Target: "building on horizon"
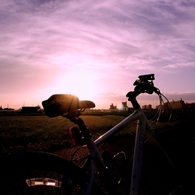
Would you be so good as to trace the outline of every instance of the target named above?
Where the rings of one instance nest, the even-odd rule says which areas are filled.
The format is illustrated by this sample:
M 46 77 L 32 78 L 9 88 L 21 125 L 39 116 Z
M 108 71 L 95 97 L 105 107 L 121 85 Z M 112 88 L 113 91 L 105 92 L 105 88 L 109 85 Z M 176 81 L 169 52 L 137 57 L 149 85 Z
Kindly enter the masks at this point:
M 142 108 L 144 110 L 149 110 L 153 109 L 151 104 L 147 105 L 143 105 Z
M 3 111 L 13 111 L 15 109 L 11 108 L 7 107 L 8 108 L 2 108 L 2 106 L 0 106 L 0 110 Z
M 175 101 L 176 100 L 169 101 L 171 102 L 166 102 L 166 103 L 162 105 L 165 109 L 170 109 L 170 108 L 174 110 L 184 110 L 191 109 L 195 109 L 195 103 L 185 103 L 183 99 L 181 98 L 182 99 Z M 161 106 L 159 105 L 155 107 L 157 108 L 157 109 Z
M 127 102 L 122 102 L 122 110 L 124 111 L 128 111 L 128 109 Z
M 117 106 L 114 106 L 113 102 L 112 104 L 111 104 L 109 109 L 112 110 L 118 109 L 117 108 Z
M 21 110 L 22 113 L 35 113 L 40 112 L 41 109 L 40 106 L 34 106 L 36 107 L 32 106 L 23 106 Z

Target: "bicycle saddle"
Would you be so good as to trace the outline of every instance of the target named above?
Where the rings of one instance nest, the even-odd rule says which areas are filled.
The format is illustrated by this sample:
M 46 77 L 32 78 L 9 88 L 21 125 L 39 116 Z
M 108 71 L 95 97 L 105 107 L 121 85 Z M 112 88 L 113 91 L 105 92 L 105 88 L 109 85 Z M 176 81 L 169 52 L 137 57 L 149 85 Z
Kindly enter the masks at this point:
M 78 109 L 94 108 L 95 106 L 95 105 L 92 101 L 86 100 L 80 101 L 78 97 L 74 95 L 70 94 L 55 94 L 46 100 L 42 101 L 42 104 L 46 115 L 50 117 L 54 117 L 65 114 L 66 113 L 75 111 Z

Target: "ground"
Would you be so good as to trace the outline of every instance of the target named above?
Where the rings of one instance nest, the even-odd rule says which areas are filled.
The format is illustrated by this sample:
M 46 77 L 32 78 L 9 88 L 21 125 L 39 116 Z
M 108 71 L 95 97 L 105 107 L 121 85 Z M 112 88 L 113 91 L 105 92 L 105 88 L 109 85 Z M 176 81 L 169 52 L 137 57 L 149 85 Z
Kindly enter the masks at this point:
M 143 161 L 141 182 L 140 191 L 140 195 L 161 195 L 170 194 L 174 195 L 185 194 L 191 194 L 195 193 L 195 188 L 193 184 L 194 182 L 193 178 L 195 171 L 194 163 L 195 165 L 194 154 L 195 148 L 194 129 L 191 123 L 185 121 L 172 127 L 164 128 L 164 131 L 156 132 L 155 137 L 159 144 L 158 146 L 151 142 L 147 141 L 144 145 Z M 111 153 L 112 156 L 121 151 L 124 151 L 128 157 L 129 161 L 133 153 L 135 134 L 129 135 L 120 135 L 116 136 L 103 145 L 99 147 L 100 151 L 107 150 Z M 74 157 L 87 155 L 87 148 L 77 149 L 81 147 L 76 148 L 66 149 L 56 151 L 55 153 L 63 156 L 68 159 L 71 159 L 71 156 L 75 153 Z

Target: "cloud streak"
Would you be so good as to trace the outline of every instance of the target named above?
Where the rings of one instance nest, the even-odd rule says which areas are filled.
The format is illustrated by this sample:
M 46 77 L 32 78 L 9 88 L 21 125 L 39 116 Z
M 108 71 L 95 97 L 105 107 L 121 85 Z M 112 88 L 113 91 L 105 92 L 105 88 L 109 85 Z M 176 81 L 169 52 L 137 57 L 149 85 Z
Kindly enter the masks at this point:
M 119 4 L 112 1 L 105 2 L 100 3 L 76 1 L 22 1 L 18 4 L 16 0 L 14 5 L 6 5 L 5 10 L 10 10 L 10 12 L 4 11 L 2 19 L 4 24 L 2 27 L 4 34 L 1 44 L 4 45 L 4 55 L 6 54 L 13 58 L 20 58 L 23 56 L 28 59 L 35 59 L 42 56 L 55 55 L 58 53 L 73 52 L 76 54 L 81 53 L 86 53 L 91 56 L 100 58 L 111 63 L 118 61 L 112 58 L 120 58 L 125 59 L 129 66 L 133 57 L 139 60 L 138 56 L 146 57 L 150 56 L 154 61 L 156 56 L 161 56 L 161 60 L 169 60 L 178 59 L 178 55 L 185 53 L 186 58 L 193 57 L 194 51 L 192 32 L 194 32 L 194 7 L 192 8 L 186 3 L 182 2 L 172 3 L 169 1 L 163 3 L 151 1 L 139 1 L 138 3 L 130 2 L 129 4 L 121 2 Z M 187 13 L 185 9 L 186 6 L 190 7 Z M 10 52 L 10 45 L 13 47 Z M 169 53 L 171 50 L 171 57 Z M 148 59 L 150 65 L 151 63 Z
M 173 82 L 173 87 L 169 89 L 165 89 L 164 84 L 159 82 L 160 86 L 166 92 L 180 91 L 184 93 L 195 91 L 193 87 L 190 88 L 187 81 L 195 82 L 192 72 L 195 70 L 195 42 L 194 37 L 195 27 L 194 23 L 195 17 L 195 2 L 190 0 L 184 1 L 181 0 L 175 1 L 166 0 L 162 1 L 145 0 L 137 1 L 128 1 L 124 0 L 119 2 L 110 0 L 106 2 L 102 0 L 96 1 L 89 0 L 85 1 L 43 0 L 24 0 L 20 1 L 14 0 L 9 1 L 3 0 L 0 9 L 0 28 L 1 32 L 0 41 L 0 70 L 2 94 L 9 90 L 22 91 L 27 88 L 21 83 L 27 82 L 35 89 L 30 81 L 33 78 L 40 81 L 40 88 L 47 88 L 46 83 L 47 78 L 46 74 L 53 74 L 50 79 L 55 79 L 58 73 L 63 71 L 65 76 L 72 71 L 83 69 L 91 70 L 100 75 L 96 78 L 100 78 L 106 83 L 112 83 L 114 80 L 123 85 L 124 91 L 128 89 L 130 85 L 125 85 L 125 81 L 131 83 L 136 79 L 139 74 L 154 73 L 162 80 L 166 80 L 169 83 Z M 178 77 L 183 79 L 182 84 L 178 85 L 179 82 Z M 12 75 L 12 79 L 7 79 L 8 75 Z M 120 86 L 115 85 L 119 87 L 118 91 L 121 92 Z M 110 86 L 110 90 L 113 90 L 113 86 Z M 16 79 L 17 83 L 12 84 Z M 41 82 L 39 78 L 43 78 Z

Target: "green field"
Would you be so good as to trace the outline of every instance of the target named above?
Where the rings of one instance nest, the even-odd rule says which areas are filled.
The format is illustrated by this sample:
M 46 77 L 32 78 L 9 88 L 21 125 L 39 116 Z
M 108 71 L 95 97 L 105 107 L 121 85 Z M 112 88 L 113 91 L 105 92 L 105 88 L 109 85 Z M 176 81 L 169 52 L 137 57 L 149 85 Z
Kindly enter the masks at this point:
M 44 115 L 38 116 L 0 116 L 0 146 L 1 152 L 13 152 L 18 151 L 37 150 L 41 150 L 46 151 L 58 149 L 65 147 L 65 148 L 70 147 L 70 142 L 68 133 L 68 129 L 73 126 L 75 126 L 75 124 L 71 122 L 67 119 L 63 117 L 50 118 Z M 99 116 L 93 116 L 85 115 L 81 117 L 85 122 L 94 138 L 95 139 L 103 133 L 107 131 L 123 119 L 124 119 L 124 116 L 107 115 Z M 125 134 L 131 133 L 131 128 L 133 131 L 135 124 L 133 123 L 130 124 L 130 130 L 125 127 L 120 133 Z
M 70 147 L 70 142 L 68 132 L 69 128 L 76 125 L 67 119 L 61 116 L 53 118 L 50 118 L 44 115 L 44 113 L 40 114 L 36 114 L 30 115 L 26 114 L 21 116 L 21 113 L 12 112 L 14 113 L 9 112 L 5 113 L 1 112 L 0 115 L 0 151 L 4 153 L 5 152 L 25 151 L 30 150 L 41 150 L 46 151 Z M 85 122 L 94 138 L 95 139 L 103 133 L 107 131 L 119 122 L 123 120 L 127 114 L 120 113 L 116 114 L 108 113 L 101 113 L 103 114 L 85 115 L 80 116 Z M 192 134 L 194 135 L 194 126 L 193 121 L 195 117 L 195 112 L 190 111 L 184 112 L 180 111 L 173 113 L 172 118 L 169 124 L 168 128 L 176 128 L 175 136 L 184 132 L 185 132 L 185 135 Z M 124 127 L 120 133 L 124 135 L 132 133 L 135 129 L 135 123 L 131 122 L 128 126 Z M 146 113 L 149 117 L 152 113 Z M 167 130 L 167 127 L 163 129 L 163 130 Z
M 35 115 L 8 114 L 10 113 L 4 114 L 1 113 L 0 118 L 0 149 L 1 153 L 24 151 L 33 150 L 49 151 L 53 151 L 58 149 L 70 147 L 70 141 L 68 133 L 68 128 L 76 125 L 67 119 L 61 116 L 53 118 L 49 118 L 43 114 Z M 98 138 L 100 135 L 107 131 L 119 122 L 123 120 L 127 114 L 126 115 L 106 114 L 100 115 L 82 115 L 81 117 L 85 122 L 89 129 L 94 139 Z M 185 113 L 179 112 L 174 112 L 168 128 L 176 129 L 171 133 L 175 133 L 174 137 L 185 132 L 185 135 L 192 134 L 194 135 L 194 126 L 193 122 L 194 116 L 194 112 L 189 112 Z M 135 122 L 131 122 L 131 123 L 124 127 L 119 134 L 126 135 L 130 134 L 135 131 Z M 164 131 L 168 130 L 166 126 L 163 130 Z
M 0 113 L 0 154 L 30 151 L 46 151 L 57 153 L 65 150 L 71 147 L 68 133 L 68 129 L 75 125 L 67 119 L 60 116 L 51 119 L 43 114 L 30 115 L 12 114 L 9 113 L 5 114 Z M 161 127 L 163 123 L 159 124 L 161 128 L 156 128 L 155 135 L 160 144 L 167 153 L 182 177 L 186 181 L 187 188 L 191 189 L 194 185 L 189 184 L 195 172 L 194 168 L 195 132 L 195 126 L 194 122 L 195 116 L 195 112 L 174 112 L 172 118 L 172 119 L 168 125 Z M 162 189 L 167 189 L 167 194 L 173 190 L 178 186 L 177 179 L 178 177 L 168 160 L 160 148 L 154 147 L 149 144 L 145 145 L 144 149 L 143 168 L 144 171 L 142 175 L 141 189 L 143 193 L 139 193 L 146 195 L 147 190 L 150 194 L 161 194 Z M 91 133 L 95 139 L 102 134 L 124 119 L 125 115 L 108 114 L 110 115 L 103 114 L 101 115 L 82 115 L 81 117 L 89 128 Z M 112 155 L 122 150 L 126 153 L 129 159 L 133 153 L 133 149 L 134 135 L 136 123 L 132 122 L 126 126 L 112 139 L 105 144 L 111 153 Z

